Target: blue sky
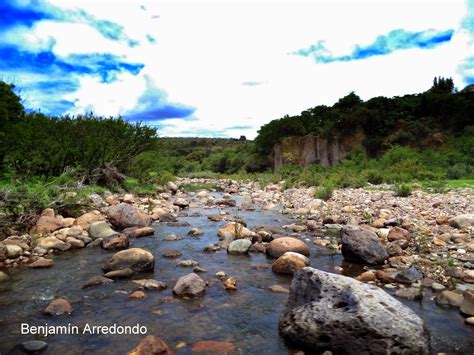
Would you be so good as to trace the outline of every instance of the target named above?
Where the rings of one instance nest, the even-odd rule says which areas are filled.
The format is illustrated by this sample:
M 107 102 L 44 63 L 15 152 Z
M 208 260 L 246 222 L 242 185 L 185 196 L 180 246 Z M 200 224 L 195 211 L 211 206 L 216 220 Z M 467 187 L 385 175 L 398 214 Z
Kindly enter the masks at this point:
M 474 0 L 450 0 L 433 2 L 426 0 L 376 0 L 357 1 L 279 0 L 219 0 L 196 1 L 172 0 L 10 0 L 0 2 L 0 79 L 15 83 L 26 107 L 52 115 L 94 113 L 106 116 L 119 115 L 131 121 L 140 120 L 157 127 L 162 136 L 197 136 L 254 137 L 260 125 L 287 114 L 295 114 L 319 104 L 331 104 L 352 90 L 365 99 L 378 95 L 392 96 L 428 90 L 434 76 L 451 76 L 459 89 L 474 82 Z

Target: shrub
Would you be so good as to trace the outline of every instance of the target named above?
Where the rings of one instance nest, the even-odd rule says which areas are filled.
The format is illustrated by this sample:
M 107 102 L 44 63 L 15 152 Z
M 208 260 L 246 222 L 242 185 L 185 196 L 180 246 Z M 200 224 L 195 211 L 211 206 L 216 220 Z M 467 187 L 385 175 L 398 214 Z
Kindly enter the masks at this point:
M 412 191 L 412 185 L 407 183 L 401 183 L 403 184 L 398 184 L 394 186 L 395 194 L 396 196 L 403 197 L 407 197 L 411 195 Z
M 332 197 L 334 190 L 334 184 L 327 182 L 322 186 L 318 188 L 317 189 L 315 192 L 315 198 L 316 198 L 327 201 L 328 200 Z
M 384 178 L 383 174 L 378 170 L 376 169 L 369 169 L 365 171 L 365 176 L 368 182 L 372 184 L 377 185 L 381 184 L 383 182 Z

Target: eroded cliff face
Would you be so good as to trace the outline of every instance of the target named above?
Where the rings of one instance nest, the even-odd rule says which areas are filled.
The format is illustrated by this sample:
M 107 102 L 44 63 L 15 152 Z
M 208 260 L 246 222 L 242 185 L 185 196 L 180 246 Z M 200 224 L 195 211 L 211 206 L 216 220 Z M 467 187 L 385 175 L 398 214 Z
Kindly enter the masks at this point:
M 356 130 L 354 134 L 341 137 L 333 137 L 328 139 L 315 136 L 299 136 L 287 137 L 283 139 L 277 144 L 273 146 L 270 156 L 274 171 L 287 164 L 297 164 L 306 167 L 311 164 L 316 163 L 326 167 L 335 165 L 341 161 L 351 150 L 358 149 L 364 149 L 363 142 L 365 136 L 362 130 Z

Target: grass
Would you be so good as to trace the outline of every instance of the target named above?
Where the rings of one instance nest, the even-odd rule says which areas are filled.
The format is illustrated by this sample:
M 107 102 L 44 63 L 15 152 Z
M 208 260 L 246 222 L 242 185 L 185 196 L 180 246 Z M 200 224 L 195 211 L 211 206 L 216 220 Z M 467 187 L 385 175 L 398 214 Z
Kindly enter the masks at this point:
M 219 188 L 216 184 L 212 183 L 192 183 L 190 184 L 184 184 L 180 186 L 180 189 L 187 192 L 197 192 L 203 190 L 219 190 Z
M 447 186 L 451 188 L 468 187 L 474 187 L 474 179 L 464 179 L 462 180 L 447 180 Z

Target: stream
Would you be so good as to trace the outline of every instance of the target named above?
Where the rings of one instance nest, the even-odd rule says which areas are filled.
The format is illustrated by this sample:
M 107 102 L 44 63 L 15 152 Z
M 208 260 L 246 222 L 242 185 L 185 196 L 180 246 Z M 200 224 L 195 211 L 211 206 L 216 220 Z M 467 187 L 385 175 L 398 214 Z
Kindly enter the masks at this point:
M 190 223 L 191 227 L 173 227 L 162 224 L 154 224 L 155 236 L 131 240 L 131 246 L 145 248 L 155 255 L 155 268 L 153 273 L 134 275 L 134 279 L 152 278 L 167 283 L 168 289 L 160 291 L 146 290 L 147 297 L 143 299 L 129 299 L 127 293 L 139 288 L 128 279 L 117 280 L 113 283 L 85 289 L 80 288 L 90 277 L 103 274 L 101 267 L 114 252 L 103 250 L 99 247 L 69 251 L 54 255 L 55 265 L 49 269 L 27 269 L 9 270 L 11 280 L 0 285 L 0 354 L 7 354 L 18 344 L 28 340 L 39 339 L 49 343 L 45 354 L 123 354 L 132 350 L 145 335 L 52 335 L 46 338 L 20 334 L 21 323 L 32 325 L 62 325 L 73 324 L 81 327 L 87 323 L 91 325 L 134 325 L 138 323 L 147 327 L 147 334 L 159 336 L 173 349 L 179 342 L 185 342 L 187 346 L 175 352 L 179 354 L 191 354 L 191 344 L 201 340 L 216 340 L 234 342 L 240 354 L 288 354 L 289 349 L 278 333 L 278 321 L 288 294 L 271 292 L 268 288 L 277 284 L 289 287 L 292 277 L 276 275 L 271 270 L 272 261 L 263 254 L 251 253 L 247 256 L 229 256 L 224 249 L 217 252 L 202 252 L 205 246 L 218 241 L 217 232 L 226 222 L 210 222 L 206 215 L 218 213 L 223 209 L 198 207 L 185 212 L 190 215 L 178 219 Z M 431 299 L 433 295 L 428 290 L 422 302 L 400 300 L 426 321 L 431 334 L 433 353 L 473 354 L 474 348 L 474 328 L 465 325 L 462 317 L 457 309 L 444 309 L 437 307 Z M 176 267 L 177 261 L 187 259 L 196 260 L 207 272 L 199 274 L 209 284 L 203 297 L 185 300 L 173 297 L 171 289 L 179 277 L 192 272 L 192 268 Z M 362 271 L 361 266 L 344 263 L 341 255 L 331 255 L 329 250 L 315 245 L 312 240 L 307 243 L 311 251 L 311 267 L 334 273 L 335 267 L 343 266 L 345 274 L 356 275 Z M 292 223 L 290 217 L 271 211 L 241 211 L 234 208 L 224 208 L 231 216 L 240 215 L 252 231 L 262 225 L 281 226 Z M 41 313 L 54 297 L 65 297 L 70 301 L 74 311 L 70 316 L 49 317 Z M 220 279 L 214 275 L 220 270 L 237 279 L 237 291 L 224 290 Z M 162 252 L 166 249 L 179 250 L 183 255 L 177 259 L 162 258 Z M 198 237 L 187 236 L 192 226 L 200 229 L 205 233 Z M 182 236 L 182 240 L 165 242 L 164 237 L 171 234 Z M 257 263 L 267 265 L 266 269 L 256 268 Z M 199 216 L 190 216 L 197 212 Z

